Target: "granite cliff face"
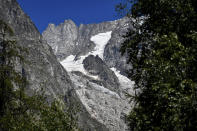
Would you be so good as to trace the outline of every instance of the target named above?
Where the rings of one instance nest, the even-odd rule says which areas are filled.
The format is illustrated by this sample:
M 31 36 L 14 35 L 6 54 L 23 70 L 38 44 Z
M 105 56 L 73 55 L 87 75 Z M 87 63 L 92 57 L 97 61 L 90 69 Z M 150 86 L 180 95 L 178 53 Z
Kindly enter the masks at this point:
M 26 90 L 30 96 L 34 91 L 40 91 L 42 87 L 44 89 L 49 101 L 55 97 L 64 96 L 67 103 L 68 102 L 72 102 L 77 103 L 81 106 L 81 111 L 79 115 L 79 126 L 85 130 L 89 130 L 100 129 L 104 131 L 107 130 L 106 126 L 97 121 L 96 119 L 92 118 L 81 101 L 78 97 L 76 91 L 74 88 L 75 86 L 71 80 L 69 75 L 59 62 L 54 54 L 52 49 L 42 37 L 37 29 L 31 20 L 22 10 L 18 4 L 16 0 L 0 0 L 0 19 L 8 24 L 13 30 L 15 35 L 14 38 L 17 42 L 17 44 L 25 48 L 28 52 L 21 52 L 26 62 L 22 64 L 18 63 L 16 69 L 19 71 L 24 72 L 28 80 L 29 84 Z M 0 34 L 0 42 L 2 38 Z M 74 41 L 74 37 L 70 38 Z M 64 27 L 69 29 L 71 27 Z
M 115 67 L 121 71 L 121 73 L 127 72 L 125 71 L 132 67 L 131 66 L 130 64 L 126 64 L 126 56 L 121 56 L 120 51 L 119 52 L 121 43 L 123 40 L 122 35 L 126 32 L 128 27 L 132 27 L 129 25 L 128 18 L 124 17 L 124 18 L 114 21 L 105 22 L 97 24 L 91 24 L 85 25 L 81 24 L 78 28 L 74 23 L 74 22 L 70 20 L 65 20 L 64 23 L 59 24 L 61 25 L 56 26 L 53 24 L 49 24 L 48 28 L 42 33 L 43 37 L 48 43 L 52 48 L 58 59 L 61 61 L 63 60 L 71 54 L 77 57 L 77 56 L 84 55 L 93 50 L 94 50 L 95 46 L 94 41 L 93 43 L 90 39 L 91 37 L 100 33 L 109 32 L 107 31 L 112 31 L 112 36 L 105 47 L 103 56 L 104 58 L 104 62 L 110 67 Z
M 50 24 L 47 28 L 43 33 L 43 37 L 48 43 L 52 48 L 57 57 L 60 62 L 69 73 L 70 77 L 74 84 L 74 89 L 76 92 L 77 96 L 80 100 L 88 114 L 97 121 L 105 126 L 107 130 L 114 131 L 124 131 L 129 130 L 125 122 L 125 118 L 126 114 L 130 111 L 131 107 L 125 95 L 125 92 L 132 94 L 133 92 L 132 88 L 134 84 L 124 75 L 128 69 L 133 67 L 131 65 L 126 63 L 126 56 L 121 56 L 120 51 L 120 45 L 123 40 L 122 36 L 127 30 L 130 26 L 127 18 L 123 18 L 115 21 L 104 22 L 99 24 L 80 25 L 78 28 L 71 20 L 67 20 L 57 26 Z M 104 129 L 94 128 L 97 130 L 101 131 Z M 73 27 L 71 28 L 64 28 L 66 27 Z
M 23 65 L 19 65 L 19 69 L 23 67 L 25 72 L 26 72 L 27 78 L 29 82 L 29 91 L 33 90 L 37 90 L 41 89 L 41 87 L 45 88 L 46 86 L 47 95 L 55 97 L 59 94 L 60 95 L 65 95 L 66 91 L 72 88 L 72 83 L 67 73 L 64 68 L 60 65 L 55 56 L 50 46 L 44 41 L 43 41 L 41 36 L 39 32 L 33 23 L 30 19 L 22 10 L 19 6 L 16 0 L 0 0 L 0 19 L 4 21 L 13 29 L 17 43 L 18 44 L 28 50 L 28 53 L 23 53 L 24 58 L 27 62 Z
M 50 33 L 45 33 L 43 36 L 46 38 L 48 38 L 47 41 L 49 43 L 58 59 L 62 60 L 63 59 L 67 56 L 71 54 L 75 54 L 75 52 L 74 52 L 77 42 L 78 32 L 78 28 L 74 23 L 74 22 L 70 20 L 67 20 L 63 23 L 62 23 L 57 27 L 56 28 L 54 24 L 50 24 L 47 29 Z M 64 37 L 67 36 L 66 38 Z

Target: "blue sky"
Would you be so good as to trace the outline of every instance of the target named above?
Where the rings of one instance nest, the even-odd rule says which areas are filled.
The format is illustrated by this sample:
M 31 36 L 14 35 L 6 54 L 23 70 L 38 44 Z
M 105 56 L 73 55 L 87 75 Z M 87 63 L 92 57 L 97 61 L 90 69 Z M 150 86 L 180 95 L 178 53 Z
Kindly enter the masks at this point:
M 82 24 L 98 23 L 100 22 L 114 20 L 119 18 L 120 16 L 117 15 L 117 12 L 115 12 L 115 5 L 119 3 L 122 0 L 17 0 L 20 5 L 23 9 L 31 18 L 39 30 L 41 32 L 46 29 L 49 23 L 53 23 L 57 25 L 63 22 L 67 19 L 72 19 L 77 25 Z

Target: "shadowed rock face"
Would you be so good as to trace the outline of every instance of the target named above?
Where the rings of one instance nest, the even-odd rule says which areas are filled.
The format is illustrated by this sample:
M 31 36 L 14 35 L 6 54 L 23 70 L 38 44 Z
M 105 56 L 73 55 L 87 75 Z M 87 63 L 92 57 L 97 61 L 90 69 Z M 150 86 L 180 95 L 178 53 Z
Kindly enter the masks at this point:
M 122 57 L 120 50 L 121 44 L 123 42 L 124 38 L 122 37 L 125 33 L 128 30 L 126 29 L 128 26 L 125 27 L 119 27 L 114 30 L 113 30 L 111 39 L 110 40 L 106 46 L 104 52 L 104 60 L 106 64 L 110 67 L 116 67 L 122 74 L 127 75 L 127 71 L 132 68 L 131 63 L 127 64 L 127 59 L 128 61 L 127 55 L 123 55 Z
M 22 72 L 22 68 L 26 75 L 29 85 L 27 88 L 27 92 L 30 96 L 34 91 L 38 91 L 44 88 L 49 100 L 59 96 L 65 96 L 66 100 L 72 102 L 73 100 L 76 104 L 77 101 L 81 107 L 81 111 L 79 115 L 79 124 L 84 131 L 88 130 L 101 129 L 102 131 L 106 131 L 108 130 L 105 125 L 102 124 L 95 119 L 93 119 L 87 111 L 82 103 L 78 97 L 75 90 L 73 90 L 75 86 L 74 85 L 71 80 L 70 77 L 66 71 L 61 65 L 58 61 L 51 48 L 47 43 L 47 42 L 43 40 L 39 32 L 31 20 L 22 10 L 18 4 L 16 0 L 0 0 L 0 19 L 7 23 L 13 30 L 15 35 L 14 37 L 19 45 L 25 48 L 29 53 L 21 52 L 21 53 L 27 62 L 23 64 L 17 63 L 17 70 Z M 68 30 L 74 28 L 71 26 L 63 26 Z M 70 39 L 74 41 L 75 37 L 71 36 Z M 1 35 L 0 38 L 1 40 Z
M 107 65 L 103 62 L 101 58 L 97 56 L 89 55 L 89 56 L 85 58 L 83 62 L 84 66 L 85 69 L 91 74 L 99 76 L 99 77 L 103 84 L 103 86 L 115 92 L 119 93 L 119 81 L 118 79 L 112 70 L 109 69 Z
M 47 94 L 47 95 L 55 97 L 55 96 L 60 95 L 64 95 L 69 88 L 72 88 L 72 83 L 67 73 L 57 60 L 51 48 L 47 43 L 43 41 L 41 36 L 39 32 L 31 20 L 22 10 L 19 6 L 16 0 L 0 0 L 0 19 L 7 23 L 13 30 L 15 35 L 15 39 L 17 40 L 17 44 L 18 44 L 28 50 L 28 53 L 20 52 L 24 54 L 23 55 L 26 62 L 27 61 L 24 65 L 18 65 L 19 71 L 22 66 L 23 66 L 27 75 L 27 78 L 29 82 L 29 87 L 30 91 L 33 90 L 38 90 L 42 88 L 46 88 Z

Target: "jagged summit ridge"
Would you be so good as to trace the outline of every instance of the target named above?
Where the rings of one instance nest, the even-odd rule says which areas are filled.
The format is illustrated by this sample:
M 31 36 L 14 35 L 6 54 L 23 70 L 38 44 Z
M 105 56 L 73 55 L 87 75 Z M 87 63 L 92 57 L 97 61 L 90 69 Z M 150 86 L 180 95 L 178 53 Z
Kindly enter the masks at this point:
M 64 60 L 64 59 L 70 55 L 78 56 L 82 55 L 86 55 L 89 52 L 93 50 L 96 45 L 90 39 L 91 37 L 100 33 L 104 33 L 107 32 L 112 31 L 112 38 L 107 44 L 104 50 L 104 55 L 103 53 L 104 60 L 110 67 L 114 67 L 118 68 L 121 72 L 122 73 L 126 71 L 127 69 L 131 68 L 130 65 L 126 64 L 126 56 L 122 57 L 119 51 L 120 47 L 120 43 L 121 43 L 123 39 L 122 36 L 130 25 L 129 25 L 127 16 L 123 18 L 115 21 L 104 22 L 99 24 L 91 24 L 85 25 L 81 24 L 78 28 L 77 25 L 71 20 L 65 20 L 64 22 L 57 26 L 50 24 L 47 28 L 43 33 L 43 37 L 48 43 L 52 48 L 55 54 L 60 61 Z
M 52 48 L 54 53 L 57 57 L 59 59 L 63 59 L 64 57 L 69 55 L 73 53 L 77 43 L 76 43 L 78 35 L 78 28 L 72 20 L 65 20 L 64 23 L 59 24 L 61 25 L 56 26 L 53 24 L 49 24 L 49 25 L 46 30 L 43 34 L 44 38 L 46 38 L 47 42 L 49 43 Z M 50 32 L 51 33 L 46 33 L 46 32 Z

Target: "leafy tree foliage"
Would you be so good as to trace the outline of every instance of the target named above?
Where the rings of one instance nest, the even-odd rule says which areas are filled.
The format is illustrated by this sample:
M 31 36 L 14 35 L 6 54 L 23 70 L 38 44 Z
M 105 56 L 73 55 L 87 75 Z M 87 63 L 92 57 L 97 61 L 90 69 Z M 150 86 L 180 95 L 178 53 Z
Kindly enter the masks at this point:
M 26 50 L 16 45 L 16 41 L 14 38 L 14 33 L 10 27 L 4 22 L 0 20 L 0 130 L 7 131 L 11 130 L 22 131 L 20 130 L 28 131 L 32 131 L 36 130 L 43 131 L 63 131 L 61 130 L 68 131 L 73 131 L 77 129 L 77 121 L 75 116 L 76 111 L 75 106 L 67 107 L 64 103 L 59 100 L 54 100 L 51 104 L 47 103 L 46 97 L 42 94 L 35 93 L 33 96 L 27 96 L 25 93 L 25 88 L 28 83 L 22 71 L 16 71 L 15 64 L 17 62 L 24 63 L 24 59 L 19 53 Z
M 197 4 L 196 0 L 129 0 L 128 2 L 132 5 L 130 10 L 127 13 L 131 15 L 131 23 L 136 30 L 130 29 L 125 36 L 126 39 L 122 46 L 122 51 L 128 53 L 130 58 L 129 60 L 134 65 L 129 75 L 135 82 L 136 95 L 131 97 L 135 101 L 135 105 L 128 117 L 128 119 L 131 130 L 138 131 L 154 130 L 157 131 L 186 131 L 197 130 L 197 54 Z M 120 10 L 124 9 L 123 5 L 126 7 L 123 3 L 118 6 Z

